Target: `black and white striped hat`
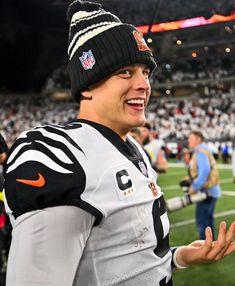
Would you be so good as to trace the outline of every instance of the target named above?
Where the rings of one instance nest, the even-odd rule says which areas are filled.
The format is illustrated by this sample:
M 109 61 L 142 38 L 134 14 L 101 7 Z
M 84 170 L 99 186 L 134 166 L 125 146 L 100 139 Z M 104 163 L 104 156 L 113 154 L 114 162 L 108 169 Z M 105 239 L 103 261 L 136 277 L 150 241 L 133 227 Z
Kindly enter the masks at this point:
M 68 43 L 68 54 L 69 58 L 68 71 L 70 75 L 71 83 L 71 90 L 73 98 L 79 103 L 82 91 L 86 90 L 91 85 L 97 83 L 117 70 L 125 66 L 133 64 L 146 64 L 152 72 L 156 65 L 153 55 L 150 49 L 147 45 L 143 37 L 134 26 L 121 22 L 120 19 L 111 13 L 102 9 L 101 5 L 97 3 L 87 2 L 77 0 L 70 4 L 67 14 L 67 18 L 70 24 L 69 38 Z

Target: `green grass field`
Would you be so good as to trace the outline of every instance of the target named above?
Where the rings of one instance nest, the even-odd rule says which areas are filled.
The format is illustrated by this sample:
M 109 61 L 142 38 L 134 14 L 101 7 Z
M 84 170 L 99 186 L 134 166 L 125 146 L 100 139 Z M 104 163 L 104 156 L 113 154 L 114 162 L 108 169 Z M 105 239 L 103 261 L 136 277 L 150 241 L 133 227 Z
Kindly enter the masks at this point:
M 173 276 L 174 286 L 184 286 L 188 285 L 193 286 L 235 286 L 235 252 L 221 261 L 215 263 L 193 266 L 187 269 L 176 271 Z M 171 225 L 170 242 L 170 246 L 184 245 L 198 239 L 198 235 L 194 220 L 195 205 L 191 205 L 180 210 L 169 213 L 169 217 Z M 225 220 L 229 225 L 235 218 L 235 185 L 233 182 L 231 169 L 219 169 L 221 186 L 222 192 L 222 196 L 217 203 L 215 213 L 216 218 L 215 220 L 217 228 L 221 220 Z M 167 199 L 177 196 L 182 196 L 182 191 L 179 186 L 178 183 L 182 177 L 187 175 L 186 169 L 183 167 L 170 166 L 169 171 L 165 174 L 159 174 L 158 183 L 161 187 L 166 199 Z

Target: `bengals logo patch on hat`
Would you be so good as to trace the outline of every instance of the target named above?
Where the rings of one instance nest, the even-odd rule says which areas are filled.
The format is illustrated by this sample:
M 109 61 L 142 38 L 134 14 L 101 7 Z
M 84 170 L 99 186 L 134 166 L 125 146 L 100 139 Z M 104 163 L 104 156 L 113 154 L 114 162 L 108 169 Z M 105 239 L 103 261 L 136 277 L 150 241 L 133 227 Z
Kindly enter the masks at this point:
M 133 30 L 133 35 L 136 41 L 139 51 L 148 51 L 152 52 L 151 51 L 146 42 L 142 34 L 139 32 L 135 30 L 134 32 Z

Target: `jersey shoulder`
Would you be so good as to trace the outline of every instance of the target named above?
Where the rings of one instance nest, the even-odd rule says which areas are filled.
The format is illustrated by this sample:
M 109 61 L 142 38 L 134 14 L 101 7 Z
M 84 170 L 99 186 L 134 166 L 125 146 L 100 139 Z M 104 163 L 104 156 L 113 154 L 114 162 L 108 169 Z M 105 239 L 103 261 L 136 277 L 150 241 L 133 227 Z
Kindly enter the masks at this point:
M 68 131 L 75 128 L 80 128 L 80 125 L 68 125 L 64 126 L 50 125 L 35 128 L 29 131 L 26 131 L 21 134 L 11 148 L 9 154 L 4 172 L 5 180 L 5 192 L 8 204 L 16 217 L 25 212 L 42 208 L 64 204 L 78 205 L 81 203 L 80 194 L 84 191 L 86 178 L 85 172 L 78 160 L 78 155 L 85 156 L 82 149 L 72 138 Z

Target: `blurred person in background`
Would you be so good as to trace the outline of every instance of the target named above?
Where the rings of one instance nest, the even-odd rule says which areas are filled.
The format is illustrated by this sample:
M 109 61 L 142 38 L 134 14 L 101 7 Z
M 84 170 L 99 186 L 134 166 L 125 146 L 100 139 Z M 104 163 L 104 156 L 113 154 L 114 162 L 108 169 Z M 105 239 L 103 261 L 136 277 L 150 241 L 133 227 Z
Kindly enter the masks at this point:
M 233 179 L 233 183 L 235 183 L 235 143 L 233 143 L 232 156 L 231 157 L 232 169 Z
M 1 166 L 5 161 L 7 156 L 7 150 L 8 148 L 6 143 L 2 135 L 1 134 L 0 132 L 0 162 Z
M 226 143 L 222 146 L 221 151 L 222 161 L 225 165 L 226 164 L 229 162 L 229 156 L 230 158 L 229 151 L 229 147 L 227 143 Z
M 134 129 L 133 127 L 129 133 L 141 146 L 142 147 L 150 162 L 151 164 L 151 158 L 148 152 L 144 147 L 142 143 L 142 129 L 139 127 L 135 127 Z
M 3 190 L 4 181 L 3 174 L 3 165 L 6 160 L 7 156 L 7 152 L 8 148 L 6 143 L 5 140 L 1 134 L 0 132 L 0 192 L 4 191 Z
M 31 285 L 44 286 L 64 286 L 125 285 L 172 286 L 172 270 L 176 268 L 184 268 L 193 264 L 218 260 L 235 251 L 233 239 L 235 232 L 235 221 L 227 228 L 225 222 L 221 222 L 217 241 L 213 244 L 211 228 L 206 228 L 206 241 L 196 241 L 186 246 L 169 248 L 169 231 L 170 225 L 166 211 L 163 194 L 156 183 L 156 173 L 152 168 L 146 155 L 141 146 L 128 134 L 130 130 L 145 123 L 145 111 L 151 92 L 149 78 L 156 65 L 153 55 L 142 36 L 134 26 L 123 23 L 113 14 L 104 10 L 97 3 L 74 1 L 69 7 L 67 16 L 70 24 L 69 35 L 69 68 L 72 96 L 80 105 L 78 118 L 68 124 L 62 125 L 44 125 L 22 133 L 12 147 L 8 155 L 5 171 L 5 203 L 13 225 L 13 234 L 7 269 L 7 286 L 27 286 Z
M 165 145 L 163 140 L 158 139 L 154 138 L 150 123 L 146 122 L 143 126 L 140 127 L 141 131 L 141 140 L 144 147 L 148 154 L 151 159 L 152 167 L 158 172 L 166 172 L 168 169 L 168 165 L 165 153 L 164 148 Z
M 182 159 L 183 155 L 183 151 L 184 147 L 183 149 L 183 144 L 181 140 L 180 139 L 177 143 L 177 151 L 176 158 L 179 163 Z
M 9 244 L 11 237 L 11 228 L 8 217 L 6 214 L 4 204 L 4 200 L 3 189 L 4 185 L 3 170 L 3 164 L 5 163 L 7 156 L 7 152 L 8 148 L 4 138 L 3 137 L 1 133 L 0 134 L 0 273 L 4 273 L 5 271 L 4 266 L 4 262 L 8 256 Z M 5 279 L 6 278 L 1 275 L 0 281 L 5 284 Z
M 191 161 L 192 152 L 187 148 L 183 148 L 182 153 L 183 160 L 186 167 L 189 167 L 190 159 Z
M 129 133 L 142 147 L 141 136 L 141 131 L 140 127 L 134 127 L 136 128 L 132 128 Z
M 215 206 L 218 199 L 221 195 L 221 192 L 219 184 L 219 174 L 217 169 L 216 162 L 211 152 L 208 147 L 205 143 L 203 134 L 199 131 L 193 131 L 189 134 L 188 141 L 188 145 L 192 152 L 192 157 L 189 163 L 189 173 L 191 181 L 191 184 L 189 192 L 193 194 L 200 191 L 207 192 L 208 196 L 206 200 L 196 203 L 196 222 L 199 234 L 200 239 L 205 239 L 205 230 L 209 225 L 211 228 L 213 233 L 213 237 L 215 237 L 214 214 Z

